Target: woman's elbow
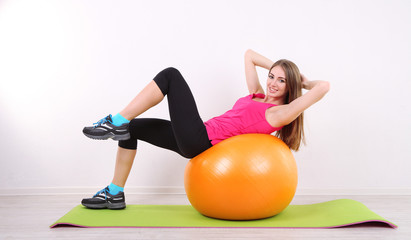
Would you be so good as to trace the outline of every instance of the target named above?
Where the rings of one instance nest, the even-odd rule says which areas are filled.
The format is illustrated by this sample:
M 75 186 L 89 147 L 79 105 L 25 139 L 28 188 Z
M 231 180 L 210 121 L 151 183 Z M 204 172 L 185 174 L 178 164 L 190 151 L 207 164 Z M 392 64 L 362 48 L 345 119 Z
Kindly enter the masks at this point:
M 322 81 L 320 84 L 321 88 L 323 89 L 324 93 L 327 93 L 330 89 L 330 83 L 327 81 Z

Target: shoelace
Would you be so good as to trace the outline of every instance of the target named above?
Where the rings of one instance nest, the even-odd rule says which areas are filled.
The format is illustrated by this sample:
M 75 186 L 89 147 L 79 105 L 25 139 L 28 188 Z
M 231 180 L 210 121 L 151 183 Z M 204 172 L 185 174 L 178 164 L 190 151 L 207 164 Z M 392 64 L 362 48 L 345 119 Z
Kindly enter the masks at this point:
M 109 191 L 108 187 L 105 188 L 97 192 L 93 197 L 94 197 L 102 193 L 104 193 L 105 197 L 105 201 L 107 198 L 107 193 L 109 193 Z
M 110 121 L 111 117 L 111 113 L 110 115 L 104 118 L 99 120 L 98 122 L 92 124 L 96 126 L 93 127 L 95 128 L 102 125 L 103 124 L 107 122 L 112 123 L 111 119 Z M 110 120 L 109 118 L 110 116 Z

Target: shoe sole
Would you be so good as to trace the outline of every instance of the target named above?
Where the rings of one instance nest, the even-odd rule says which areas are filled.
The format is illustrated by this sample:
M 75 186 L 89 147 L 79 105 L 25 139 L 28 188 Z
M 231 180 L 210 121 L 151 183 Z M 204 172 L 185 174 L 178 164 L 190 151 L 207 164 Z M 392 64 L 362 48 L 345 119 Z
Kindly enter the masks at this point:
M 82 205 L 88 208 L 93 209 L 106 209 L 117 210 L 126 208 L 126 204 L 124 202 L 122 203 L 113 203 L 95 204 L 86 204 L 82 203 Z
M 105 135 L 101 136 L 97 136 L 91 135 L 84 133 L 83 134 L 89 138 L 97 140 L 106 140 L 111 138 L 113 140 L 118 141 L 122 140 L 126 140 L 130 139 L 130 133 L 125 134 L 121 135 L 116 135 L 112 133 L 109 133 Z

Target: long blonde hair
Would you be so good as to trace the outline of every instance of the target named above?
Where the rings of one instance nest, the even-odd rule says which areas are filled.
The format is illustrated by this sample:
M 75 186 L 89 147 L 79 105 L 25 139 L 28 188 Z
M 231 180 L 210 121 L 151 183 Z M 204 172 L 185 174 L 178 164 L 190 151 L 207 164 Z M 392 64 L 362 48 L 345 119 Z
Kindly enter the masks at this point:
M 276 66 L 280 66 L 284 71 L 286 76 L 286 80 L 287 88 L 288 92 L 285 99 L 285 105 L 291 102 L 302 95 L 302 88 L 301 77 L 300 72 L 297 66 L 292 62 L 288 60 L 284 59 L 280 59 L 271 66 L 269 73 Z M 296 119 L 287 125 L 282 128 L 281 130 L 277 131 L 276 136 L 280 138 L 284 142 L 288 145 L 289 148 L 295 151 L 298 151 L 302 141 L 305 145 L 304 126 L 303 119 L 305 114 L 301 113 Z

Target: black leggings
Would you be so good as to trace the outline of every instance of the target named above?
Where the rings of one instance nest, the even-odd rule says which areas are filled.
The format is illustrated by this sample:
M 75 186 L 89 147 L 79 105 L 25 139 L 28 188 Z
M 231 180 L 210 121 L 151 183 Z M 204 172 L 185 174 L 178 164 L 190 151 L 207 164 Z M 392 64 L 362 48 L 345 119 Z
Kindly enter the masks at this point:
M 192 158 L 211 147 L 211 144 L 204 124 L 199 115 L 194 98 L 189 87 L 179 71 L 174 68 L 166 68 L 155 76 L 154 80 L 162 92 L 164 96 L 167 96 L 171 121 L 159 119 L 147 118 L 137 118 L 130 121 L 129 128 L 131 138 L 128 140 L 119 141 L 119 146 L 128 149 L 137 149 L 137 140 L 142 140 L 159 147 L 174 151 L 187 158 Z

